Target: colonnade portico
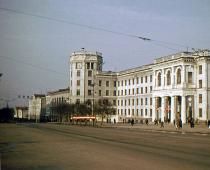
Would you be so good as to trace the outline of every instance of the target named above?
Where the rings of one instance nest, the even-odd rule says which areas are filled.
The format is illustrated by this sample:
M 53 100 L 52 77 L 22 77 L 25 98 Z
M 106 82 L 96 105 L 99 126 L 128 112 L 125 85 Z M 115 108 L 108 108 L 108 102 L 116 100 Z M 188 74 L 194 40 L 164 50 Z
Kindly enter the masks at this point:
M 182 120 L 182 123 L 186 123 L 187 121 L 187 117 L 193 117 L 192 111 L 192 109 L 189 109 L 189 104 L 187 104 L 186 97 L 188 100 L 189 96 L 182 95 L 184 96 L 173 95 L 175 96 L 165 96 L 157 97 L 156 95 L 154 102 L 155 107 L 153 117 L 152 116 L 153 121 L 156 120 L 160 120 L 164 122 L 170 122 L 172 123 L 177 120 Z

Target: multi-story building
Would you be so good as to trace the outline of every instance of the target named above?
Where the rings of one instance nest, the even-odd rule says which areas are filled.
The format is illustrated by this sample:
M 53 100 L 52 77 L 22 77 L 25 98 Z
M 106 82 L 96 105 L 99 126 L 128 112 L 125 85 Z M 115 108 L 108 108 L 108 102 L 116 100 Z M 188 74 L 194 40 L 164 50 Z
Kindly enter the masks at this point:
M 209 105 L 210 99 L 210 84 L 209 80 L 210 76 L 210 50 L 205 50 L 197 52 L 183 52 L 156 59 L 153 64 L 143 66 L 118 72 L 102 72 L 102 62 L 103 64 L 102 54 L 97 52 L 88 52 L 83 49 L 81 51 L 72 53 L 70 60 L 70 102 L 84 102 L 90 100 L 93 102 L 100 99 L 107 99 L 112 102 L 116 109 L 116 114 L 119 121 L 125 121 L 132 118 L 138 120 L 143 119 L 147 119 L 173 122 L 174 120 L 181 119 L 184 124 L 190 117 L 202 121 L 210 120 L 210 109 Z
M 46 98 L 44 94 L 34 94 L 31 98 L 30 100 L 29 98 L 29 103 L 28 118 L 30 120 L 36 120 L 34 121 L 39 122 L 41 117 L 43 116 L 41 115 L 45 115 L 46 111 Z
M 55 91 L 51 91 L 47 93 L 46 98 L 46 115 L 45 115 L 48 120 L 51 121 L 56 121 L 58 118 L 58 116 L 54 108 L 58 106 L 60 104 L 69 103 L 70 101 L 68 100 L 70 100 L 69 96 L 70 92 L 69 93 L 69 88 L 64 88 L 66 89 L 60 89 Z

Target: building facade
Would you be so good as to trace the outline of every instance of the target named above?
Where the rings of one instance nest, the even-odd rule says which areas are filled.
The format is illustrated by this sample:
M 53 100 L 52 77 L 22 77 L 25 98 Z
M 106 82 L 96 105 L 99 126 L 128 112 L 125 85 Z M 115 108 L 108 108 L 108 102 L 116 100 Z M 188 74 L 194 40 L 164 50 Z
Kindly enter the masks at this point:
M 57 114 L 55 109 L 58 105 L 68 103 L 70 103 L 70 96 L 69 98 L 70 93 L 69 88 L 64 88 L 66 89 L 60 89 L 55 91 L 51 91 L 47 93 L 46 98 L 46 115 L 45 115 L 48 121 L 57 121 L 58 117 L 58 114 Z
M 44 94 L 34 94 L 31 98 L 30 100 L 29 98 L 29 103 L 28 118 L 30 120 L 36 120 L 34 121 L 39 122 L 43 114 L 44 116 L 46 112 L 46 98 Z
M 209 50 L 205 50 L 197 52 L 183 52 L 155 59 L 154 63 L 131 69 L 118 72 L 106 72 L 102 71 L 102 65 L 103 61 L 102 54 L 97 52 L 88 52 L 83 49 L 81 51 L 72 53 L 70 57 L 70 102 L 84 102 L 89 100 L 93 102 L 102 99 L 106 99 L 110 101 L 116 109 L 117 121 L 126 121 L 129 119 L 134 119 L 137 121 L 145 119 L 172 122 L 180 118 L 184 124 L 190 119 L 193 118 L 200 121 L 207 121 L 210 117 L 210 109 L 209 105 L 210 99 L 210 81 L 210 54 Z

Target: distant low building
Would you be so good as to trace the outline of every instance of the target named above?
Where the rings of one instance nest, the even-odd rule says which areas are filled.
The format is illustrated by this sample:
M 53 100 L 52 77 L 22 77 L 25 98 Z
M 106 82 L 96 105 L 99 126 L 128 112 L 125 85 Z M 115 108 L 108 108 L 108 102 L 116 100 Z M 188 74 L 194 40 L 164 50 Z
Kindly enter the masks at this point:
M 46 114 L 46 98 L 44 94 L 34 94 L 31 98 L 30 100 L 29 98 L 29 110 L 28 119 L 31 120 L 36 120 L 34 121 L 39 122 L 41 117 Z
M 15 113 L 14 118 L 21 119 L 27 119 L 28 117 L 28 107 L 24 106 L 25 107 L 20 106 L 16 106 L 18 107 L 15 107 Z
M 64 88 L 66 89 L 60 89 L 55 91 L 51 91 L 47 93 L 46 98 L 46 116 L 49 122 L 50 121 L 55 121 L 59 118 L 57 118 L 57 114 L 54 108 L 60 104 L 69 103 L 70 103 L 69 97 L 70 93 L 69 92 L 69 88 Z

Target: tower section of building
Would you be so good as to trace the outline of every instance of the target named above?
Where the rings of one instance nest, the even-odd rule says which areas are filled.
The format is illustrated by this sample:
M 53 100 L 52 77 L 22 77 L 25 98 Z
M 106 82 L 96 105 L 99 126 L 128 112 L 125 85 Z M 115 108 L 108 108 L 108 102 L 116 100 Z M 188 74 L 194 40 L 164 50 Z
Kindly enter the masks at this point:
M 89 52 L 84 49 L 81 49 L 83 50 L 77 52 L 73 52 L 70 57 L 70 94 L 71 98 L 70 99 L 72 103 L 81 102 L 85 102 L 93 99 L 94 93 L 95 79 L 97 72 L 102 71 L 102 65 L 103 61 L 102 54 L 98 52 Z

